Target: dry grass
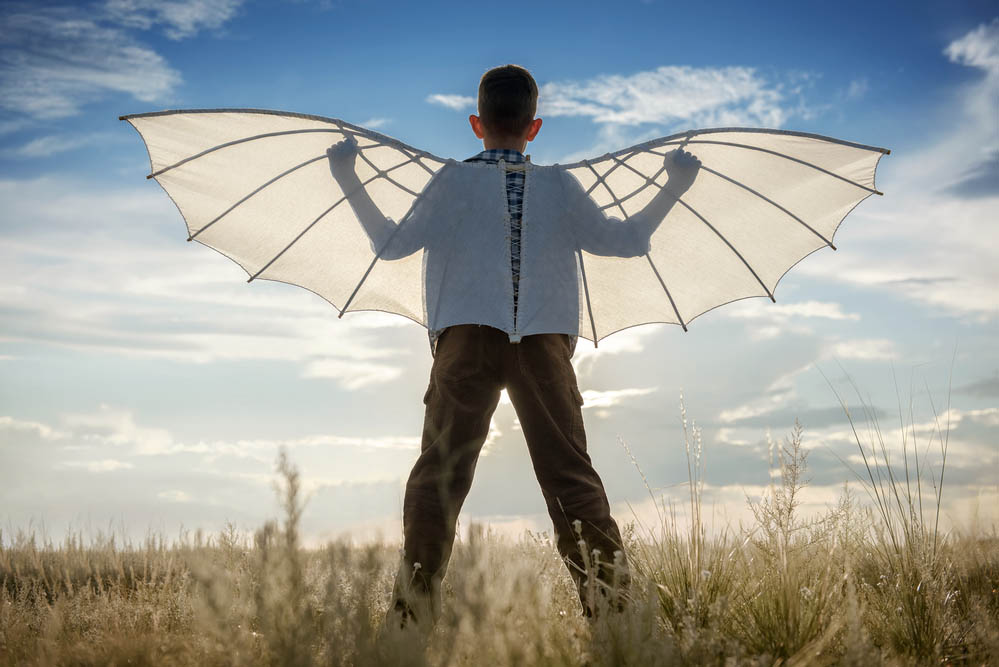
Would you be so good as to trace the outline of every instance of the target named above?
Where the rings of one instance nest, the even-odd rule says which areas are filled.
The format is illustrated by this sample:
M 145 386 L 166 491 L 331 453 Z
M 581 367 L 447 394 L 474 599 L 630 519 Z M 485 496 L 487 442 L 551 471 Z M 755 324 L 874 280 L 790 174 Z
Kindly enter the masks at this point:
M 626 524 L 623 531 L 632 564 L 634 604 L 622 615 L 605 614 L 595 623 L 583 618 L 573 585 L 549 537 L 527 532 L 515 543 L 474 525 L 468 540 L 456 544 L 444 589 L 445 603 L 441 622 L 425 642 L 413 633 L 381 628 L 398 562 L 398 545 L 350 546 L 341 542 L 310 550 L 301 548 L 297 529 L 302 510 L 298 474 L 283 453 L 278 462 L 283 520 L 266 524 L 252 535 L 240 535 L 232 526 L 218 535 L 195 534 L 169 544 L 153 537 L 140 544 L 120 544 L 112 537 L 39 544 L 31 534 L 0 536 L 0 661 L 7 664 L 242 665 L 495 665 L 854 664 L 995 664 L 999 659 L 999 541 L 994 534 L 941 535 L 937 521 L 946 464 L 946 425 L 930 445 L 914 442 L 915 431 L 902 428 L 903 443 L 886 444 L 871 410 L 865 428 L 854 428 L 865 465 L 859 476 L 871 501 L 867 509 L 848 491 L 826 515 L 804 520 L 797 511 L 808 468 L 799 424 L 782 444 L 772 444 L 776 468 L 768 495 L 748 502 L 756 522 L 749 529 L 709 537 L 700 516 L 704 474 L 700 431 L 681 414 L 689 468 L 689 522 L 678 521 L 676 507 L 663 501 L 657 527 Z

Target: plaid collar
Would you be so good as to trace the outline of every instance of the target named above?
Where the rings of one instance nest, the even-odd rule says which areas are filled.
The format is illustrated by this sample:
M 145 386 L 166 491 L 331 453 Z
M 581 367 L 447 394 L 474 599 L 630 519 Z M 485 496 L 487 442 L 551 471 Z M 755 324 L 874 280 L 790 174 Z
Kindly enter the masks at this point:
M 483 151 L 465 161 L 478 161 L 497 162 L 501 159 L 509 163 L 521 163 L 525 162 L 525 156 L 519 151 L 512 149 L 489 149 Z

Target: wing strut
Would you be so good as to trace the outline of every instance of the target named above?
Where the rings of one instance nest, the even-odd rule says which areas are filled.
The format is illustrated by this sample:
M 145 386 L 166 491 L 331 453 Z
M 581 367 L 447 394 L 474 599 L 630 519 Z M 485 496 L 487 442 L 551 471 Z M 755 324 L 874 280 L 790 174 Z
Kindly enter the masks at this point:
M 754 189 L 728 176 L 708 167 L 701 165 L 700 169 L 717 176 L 749 192 L 770 204 L 802 225 L 821 239 L 834 250 L 837 250 L 831 241 L 805 222 L 798 216 L 776 202 Z
M 582 250 L 577 250 L 577 255 L 579 259 L 579 265 L 583 281 L 584 293 L 586 300 L 586 304 L 593 335 L 594 347 L 597 348 L 597 333 L 595 327 L 594 318 L 589 295 L 588 284 L 586 278 L 582 254 Z
M 775 299 L 769 288 L 765 285 L 756 272 L 748 262 L 721 233 L 709 222 L 694 209 L 681 199 L 675 200 L 682 205 L 706 225 L 719 237 L 742 262 L 765 291 L 768 297 L 775 303 Z
M 192 240 L 206 229 L 220 220 L 249 199 L 282 178 L 304 167 L 323 159 L 327 159 L 326 153 L 323 155 L 309 159 L 281 173 L 259 186 L 254 190 L 239 200 L 214 219 L 209 222 L 196 232 L 189 235 L 188 241 Z
M 664 290 L 669 300 L 679 322 L 684 332 L 688 332 L 688 329 L 678 310 L 674 300 L 664 282 L 649 253 L 646 253 L 646 257 L 652 269 Z
M 761 147 L 731 142 L 701 139 L 689 140 L 690 144 L 707 144 L 727 146 L 763 152 L 801 164 L 838 179 L 856 187 L 877 195 L 883 195 L 883 192 L 877 190 L 858 183 L 824 168 L 801 159 L 797 158 L 775 151 Z M 666 154 L 651 149 L 649 152 L 662 155 Z M 679 142 L 667 142 L 661 145 L 671 145 Z

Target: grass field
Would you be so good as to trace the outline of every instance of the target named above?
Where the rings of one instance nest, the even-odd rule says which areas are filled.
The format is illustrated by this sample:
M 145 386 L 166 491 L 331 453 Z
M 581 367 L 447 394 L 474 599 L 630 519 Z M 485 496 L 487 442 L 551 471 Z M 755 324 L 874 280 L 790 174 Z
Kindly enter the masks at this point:
M 875 422 L 856 430 L 864 495 L 846 492 L 824 516 L 799 517 L 797 510 L 808 468 L 799 425 L 775 450 L 779 468 L 767 496 L 750 503 L 755 525 L 709 536 L 700 517 L 703 482 L 700 435 L 683 417 L 689 465 L 689 521 L 678 521 L 676 507 L 661 506 L 659 525 L 641 530 L 625 521 L 623 533 L 631 564 L 633 604 L 623 613 L 584 619 L 571 579 L 547 534 L 524 533 L 516 543 L 477 525 L 456 545 L 444 585 L 444 616 L 425 643 L 414 631 L 388 632 L 381 628 L 400 554 L 397 543 L 355 547 L 339 541 L 314 550 L 302 548 L 298 528 L 302 510 L 298 473 L 282 452 L 279 464 L 283 517 L 246 536 L 231 528 L 213 536 L 197 533 L 175 542 L 151 537 L 142 544 L 120 544 L 113 537 L 39 544 L 31 534 L 0 535 L 0 659 L 4 664 L 227 665 L 544 665 L 999 664 L 999 540 L 993 527 L 974 534 L 941 533 L 938 521 L 946 464 L 946 427 L 941 425 L 938 444 L 919 455 L 912 443 L 885 443 Z

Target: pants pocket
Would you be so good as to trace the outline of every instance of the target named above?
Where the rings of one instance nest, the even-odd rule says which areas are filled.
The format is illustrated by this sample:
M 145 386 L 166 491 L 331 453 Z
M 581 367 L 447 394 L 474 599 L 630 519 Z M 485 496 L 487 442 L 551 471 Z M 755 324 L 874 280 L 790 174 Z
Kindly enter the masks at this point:
M 433 381 L 431 380 L 428 385 L 423 400 L 424 405 L 427 405 L 434 387 Z

